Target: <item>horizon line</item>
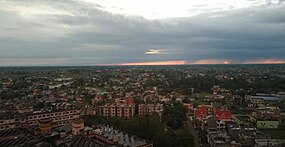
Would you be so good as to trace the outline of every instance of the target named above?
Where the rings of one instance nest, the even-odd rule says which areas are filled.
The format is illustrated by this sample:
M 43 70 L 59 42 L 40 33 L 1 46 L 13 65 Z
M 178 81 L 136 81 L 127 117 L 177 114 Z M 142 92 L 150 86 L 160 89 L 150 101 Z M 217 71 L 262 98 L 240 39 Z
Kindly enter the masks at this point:
M 285 63 L 234 63 L 230 64 L 178 64 L 160 65 L 129 65 L 111 64 L 104 64 L 86 65 L 8 65 L 6 66 L 0 65 L 0 68 L 7 67 L 93 67 L 91 66 L 98 67 L 108 67 L 115 66 L 119 67 L 134 66 L 187 66 L 192 65 L 196 66 L 201 65 L 222 65 L 226 66 L 235 65 L 285 65 Z

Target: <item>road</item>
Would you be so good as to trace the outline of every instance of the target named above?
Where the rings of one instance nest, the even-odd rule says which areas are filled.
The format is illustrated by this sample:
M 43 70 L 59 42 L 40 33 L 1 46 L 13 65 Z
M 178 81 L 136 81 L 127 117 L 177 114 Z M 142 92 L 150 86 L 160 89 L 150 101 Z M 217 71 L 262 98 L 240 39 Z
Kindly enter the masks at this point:
M 193 125 L 193 121 L 189 115 L 190 115 L 190 113 L 186 113 L 187 121 L 187 123 L 186 121 L 189 130 L 191 134 L 193 134 L 194 143 L 194 147 L 200 147 L 199 138 L 199 137 L 196 130 L 195 130 Z

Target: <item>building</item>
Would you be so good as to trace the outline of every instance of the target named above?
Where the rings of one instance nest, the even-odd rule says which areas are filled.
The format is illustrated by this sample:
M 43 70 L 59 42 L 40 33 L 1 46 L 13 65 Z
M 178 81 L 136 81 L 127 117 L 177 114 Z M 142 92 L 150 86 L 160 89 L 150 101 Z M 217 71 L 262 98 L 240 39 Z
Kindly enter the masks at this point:
M 140 117 L 141 116 L 146 116 L 152 114 L 154 112 L 155 112 L 161 115 L 161 114 L 163 110 L 163 105 L 158 103 L 156 104 L 139 104 L 138 108 L 139 112 L 138 111 Z
M 213 147 L 223 147 L 227 146 L 232 147 L 241 147 L 241 144 L 231 139 L 226 130 L 226 126 L 225 122 L 218 120 L 216 116 L 212 115 L 208 117 L 203 122 L 203 129 L 207 131 L 207 137 L 209 144 Z
M 24 127 L 33 126 L 38 126 L 39 124 L 39 120 L 47 119 L 51 119 L 52 121 L 52 128 L 54 128 L 62 126 L 68 123 L 72 120 L 80 117 L 80 110 L 63 110 L 65 111 L 48 112 L 30 113 L 26 113 L 22 114 L 16 111 L 14 112 L 9 112 L 1 113 L 0 116 L 0 130 L 4 130 L 9 129 Z
M 49 112 L 32 113 L 28 115 L 27 120 L 28 125 L 37 125 L 38 120 L 43 119 L 51 119 L 52 121 L 52 128 L 54 128 L 59 127 L 71 122 L 71 120 L 72 120 L 76 119 L 80 117 L 80 110 L 63 110 L 65 111 Z
M 9 129 L 17 128 L 21 127 L 22 124 L 26 123 L 27 117 L 24 115 L 16 111 L 9 111 L 1 113 L 0 114 L 0 130 L 4 130 Z
M 84 121 L 81 119 L 75 119 L 77 120 L 73 120 L 72 123 L 72 133 L 73 135 L 77 135 L 81 134 L 82 130 L 83 132 L 84 126 Z
M 210 114 L 209 111 L 210 111 L 209 107 L 198 107 L 194 112 L 195 118 L 196 120 L 201 121 L 205 118 Z
M 253 147 L 280 147 L 282 146 L 282 142 L 280 140 L 274 139 L 255 139 L 255 146 Z
M 117 109 L 116 111 L 117 107 L 116 105 L 103 105 L 105 106 L 100 106 L 99 109 L 99 115 L 105 117 L 116 117 L 117 115 Z
M 50 118 L 44 118 L 46 119 L 42 119 L 38 120 L 39 130 L 41 135 L 49 135 L 51 133 L 52 127 L 52 121 L 54 121 Z
M 134 117 L 135 111 L 135 105 L 131 105 L 123 104 L 121 105 L 108 105 L 100 106 L 99 109 L 99 115 L 105 117 L 117 117 L 124 118 L 128 119 Z
M 221 108 L 216 108 L 215 111 L 216 116 L 218 120 L 226 122 L 232 121 L 232 115 L 230 111 L 222 111 Z
M 118 106 L 117 107 L 117 117 L 124 118 L 128 119 L 134 117 L 135 111 L 135 106 L 133 105 L 120 105 Z
M 106 145 L 107 146 L 111 146 L 111 145 L 115 146 L 128 147 L 126 146 L 135 147 L 152 147 L 153 145 L 153 144 L 145 140 L 121 131 L 109 126 L 104 126 L 100 125 L 94 130 L 94 134 L 92 135 L 92 139 L 93 138 Z
M 257 108 L 264 107 L 264 102 L 267 101 L 278 101 L 280 98 L 278 96 L 274 96 L 267 94 L 257 94 L 254 96 L 250 95 L 246 95 L 245 98 L 246 103 L 247 101 L 248 107 L 254 108 Z

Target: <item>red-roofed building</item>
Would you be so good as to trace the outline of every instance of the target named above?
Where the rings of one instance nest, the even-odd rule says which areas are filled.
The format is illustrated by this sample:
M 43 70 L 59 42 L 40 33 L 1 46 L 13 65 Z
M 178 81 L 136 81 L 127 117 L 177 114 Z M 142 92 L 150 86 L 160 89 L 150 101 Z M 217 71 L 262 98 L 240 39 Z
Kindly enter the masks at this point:
M 232 115 L 230 111 L 221 111 L 221 108 L 216 108 L 215 111 L 217 119 L 221 121 L 227 122 L 232 120 Z
M 131 105 L 135 104 L 134 103 L 134 98 L 129 98 L 128 100 L 128 104 Z
M 202 121 L 202 119 L 207 117 L 209 114 L 208 110 L 209 112 L 209 108 L 207 107 L 198 107 L 195 112 L 195 119 L 201 121 Z

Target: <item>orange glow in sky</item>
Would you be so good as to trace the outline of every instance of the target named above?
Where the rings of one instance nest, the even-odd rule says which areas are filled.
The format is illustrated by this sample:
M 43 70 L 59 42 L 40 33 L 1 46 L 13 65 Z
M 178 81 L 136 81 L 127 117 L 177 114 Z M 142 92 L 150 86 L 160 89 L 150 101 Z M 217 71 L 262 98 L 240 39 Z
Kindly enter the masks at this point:
M 188 64 L 188 62 L 184 60 L 179 60 L 175 61 L 164 61 L 148 62 L 140 62 L 126 63 L 122 63 L 118 65 L 183 65 Z
M 284 64 L 285 62 L 285 60 L 273 59 L 267 59 L 265 60 L 259 60 L 247 61 L 242 64 Z
M 228 61 L 217 59 L 204 59 L 202 60 L 198 60 L 191 63 L 192 64 L 227 64 L 230 62 Z

